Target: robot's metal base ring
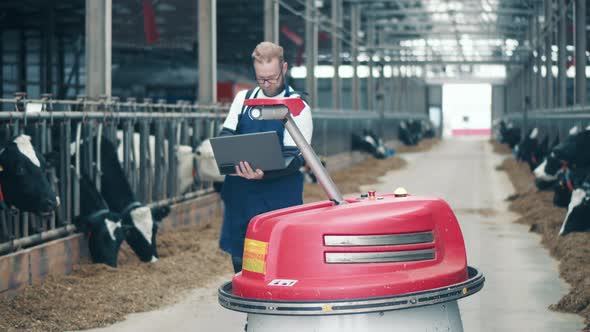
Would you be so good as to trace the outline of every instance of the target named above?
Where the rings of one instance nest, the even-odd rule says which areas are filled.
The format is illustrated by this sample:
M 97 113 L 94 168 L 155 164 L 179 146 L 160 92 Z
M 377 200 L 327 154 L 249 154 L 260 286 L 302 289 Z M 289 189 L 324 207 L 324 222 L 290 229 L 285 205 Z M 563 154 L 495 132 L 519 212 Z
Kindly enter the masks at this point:
M 327 301 L 279 301 L 252 299 L 239 297 L 232 294 L 232 282 L 225 283 L 218 290 L 218 301 L 224 307 L 231 310 L 248 313 L 275 315 L 288 315 L 307 316 L 352 314 L 389 311 L 424 306 L 456 300 L 472 295 L 482 289 L 485 281 L 483 274 L 473 267 L 468 267 L 468 280 L 460 283 L 441 288 L 430 290 L 385 297 Z

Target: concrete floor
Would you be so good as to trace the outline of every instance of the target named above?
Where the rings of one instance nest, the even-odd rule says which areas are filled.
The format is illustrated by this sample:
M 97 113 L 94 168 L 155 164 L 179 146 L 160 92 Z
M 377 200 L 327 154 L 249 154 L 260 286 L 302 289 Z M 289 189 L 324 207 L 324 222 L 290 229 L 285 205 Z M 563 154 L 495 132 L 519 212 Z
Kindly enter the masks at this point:
M 493 170 L 501 162 L 503 157 L 493 154 L 486 139 L 447 139 L 427 153 L 414 153 L 402 155 L 409 163 L 405 169 L 391 172 L 380 179 L 380 184 L 362 187 L 363 191 L 373 189 L 379 192 L 391 192 L 399 186 L 405 187 L 410 194 L 435 196 L 445 199 L 454 210 L 460 222 L 466 244 L 469 264 L 483 271 L 486 279 L 484 290 L 459 302 L 465 331 L 561 331 L 580 331 L 584 324 L 580 316 L 553 312 L 546 308 L 567 293 L 568 285 L 559 278 L 557 264 L 540 245 L 540 236 L 528 232 L 527 227 L 512 222 L 517 216 L 508 211 L 504 198 L 512 193 L 513 189 L 505 173 Z M 130 315 L 128 320 L 104 329 L 90 330 L 98 332 L 155 331 L 243 331 L 245 315 L 223 309 L 217 304 L 216 289 L 223 282 L 231 279 L 231 275 L 226 275 L 211 283 L 209 288 L 193 290 L 185 299 L 173 306 L 159 311 Z

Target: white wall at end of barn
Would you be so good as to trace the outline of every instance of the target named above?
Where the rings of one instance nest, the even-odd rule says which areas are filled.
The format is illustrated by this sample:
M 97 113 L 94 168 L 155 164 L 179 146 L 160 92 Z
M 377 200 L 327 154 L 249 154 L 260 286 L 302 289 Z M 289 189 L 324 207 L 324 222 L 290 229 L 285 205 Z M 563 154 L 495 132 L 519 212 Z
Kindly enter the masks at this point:
M 490 84 L 443 84 L 443 108 L 444 130 L 443 134 L 445 137 L 458 136 L 489 136 L 491 132 L 491 106 L 492 88 Z

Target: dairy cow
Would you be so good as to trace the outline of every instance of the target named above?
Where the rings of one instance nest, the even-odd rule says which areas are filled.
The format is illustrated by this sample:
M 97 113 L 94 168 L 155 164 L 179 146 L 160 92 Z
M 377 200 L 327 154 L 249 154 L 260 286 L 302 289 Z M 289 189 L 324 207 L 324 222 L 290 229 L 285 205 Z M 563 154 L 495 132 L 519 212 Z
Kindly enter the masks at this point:
M 83 232 L 86 236 L 92 260 L 95 263 L 103 263 L 115 267 L 117 266 L 117 258 L 120 247 L 125 238 L 125 233 L 130 227 L 122 224 L 122 219 L 121 215 L 110 211 L 102 196 L 97 190 L 95 185 L 86 174 L 82 174 L 80 180 L 80 215 L 76 216 L 74 222 L 79 230 Z
M 31 137 L 26 135 L 19 135 L 6 142 L 0 144 L 0 200 L 6 205 L 15 207 L 23 211 L 38 213 L 50 212 L 56 208 L 59 204 L 59 199 L 51 185 L 46 175 L 46 170 L 49 166 L 44 157 L 33 146 L 31 142 Z
M 116 146 L 109 140 L 103 137 L 101 141 L 101 149 L 100 153 L 102 164 L 102 174 L 100 178 L 101 188 L 101 193 L 105 200 L 110 210 L 120 214 L 122 216 L 123 224 L 131 226 L 127 232 L 126 239 L 130 246 L 142 261 L 147 262 L 153 262 L 157 261 L 158 257 L 156 246 L 156 236 L 158 228 L 158 223 L 170 213 L 170 207 L 166 206 L 150 208 L 138 202 L 129 182 L 126 178 L 122 167 L 118 159 Z

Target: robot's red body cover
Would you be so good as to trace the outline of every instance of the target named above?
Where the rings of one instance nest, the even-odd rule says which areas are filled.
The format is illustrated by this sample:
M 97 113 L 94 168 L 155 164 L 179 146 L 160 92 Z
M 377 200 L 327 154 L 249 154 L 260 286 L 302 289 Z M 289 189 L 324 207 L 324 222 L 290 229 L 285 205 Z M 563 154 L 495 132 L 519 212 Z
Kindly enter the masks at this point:
M 233 294 L 239 297 L 266 300 L 308 301 L 354 299 L 382 297 L 434 289 L 456 284 L 467 280 L 468 276 L 464 241 L 456 217 L 445 201 L 431 197 L 380 195 L 375 197 L 347 199 L 350 204 L 335 205 L 329 201 L 307 204 L 270 212 L 257 216 L 250 222 L 246 236 L 243 270 L 233 278 Z

